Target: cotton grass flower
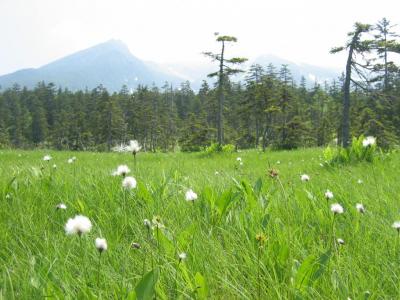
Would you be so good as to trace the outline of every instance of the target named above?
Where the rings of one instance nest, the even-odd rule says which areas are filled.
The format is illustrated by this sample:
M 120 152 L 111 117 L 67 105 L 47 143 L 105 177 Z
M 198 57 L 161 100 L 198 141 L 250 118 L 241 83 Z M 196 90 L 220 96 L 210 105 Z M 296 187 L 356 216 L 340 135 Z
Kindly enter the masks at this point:
M 358 212 L 363 214 L 364 212 L 365 214 L 365 207 L 362 205 L 364 204 L 358 203 L 356 204 L 356 208 Z
M 67 208 L 67 206 L 63 203 L 59 203 L 58 205 L 57 203 L 56 209 L 59 210 L 66 210 Z
M 128 166 L 126 165 L 119 165 L 116 170 L 116 171 L 113 172 L 114 176 L 121 176 L 121 174 L 124 178 L 129 172 L 130 174 L 130 170 Z
M 95 241 L 95 246 L 97 250 L 101 253 L 107 250 L 108 247 L 106 239 L 102 238 L 96 238 Z
M 396 229 L 399 233 L 400 235 L 400 221 L 396 221 L 392 224 L 392 228 Z
M 368 147 L 376 144 L 376 138 L 372 136 L 367 136 L 369 137 L 364 138 L 363 142 L 362 140 L 363 147 Z
M 67 222 L 65 226 L 65 230 L 67 235 L 70 235 L 77 234 L 80 236 L 91 231 L 92 225 L 91 221 L 85 216 L 80 215 L 76 215 L 74 218 L 70 218 Z
M 344 211 L 343 207 L 339 204 L 337 203 L 335 203 L 331 205 L 331 211 L 335 214 L 342 214 Z
M 132 189 L 136 188 L 137 184 L 136 179 L 132 177 L 128 176 L 129 177 L 125 177 L 122 182 L 122 187 L 126 189 Z
M 56 163 L 55 165 L 54 163 L 52 167 L 54 168 L 52 169 L 54 169 L 58 168 L 57 167 Z
M 333 193 L 329 190 L 326 190 L 325 194 L 324 194 L 326 199 L 329 200 L 334 198 L 334 197 Z
M 241 157 L 237 157 L 236 160 L 236 161 L 241 162 L 242 162 L 242 158 Z
M 358 179 L 357 182 L 358 184 L 362 184 L 364 182 L 360 179 Z
M 146 219 L 144 219 L 144 223 L 143 221 L 145 227 L 150 228 L 151 228 L 151 224 L 150 220 Z
M 310 179 L 309 175 L 305 174 L 302 174 L 300 177 L 301 181 L 306 182 L 308 182 Z
M 134 155 L 136 155 L 141 149 L 141 147 L 137 140 L 131 140 L 127 146 L 126 145 L 126 150 L 130 152 Z
M 345 243 L 345 241 L 343 239 L 339 238 L 338 237 L 337 242 L 339 245 L 344 245 Z
M 178 257 L 180 262 L 181 261 L 182 261 L 186 259 L 187 258 L 187 254 L 185 252 L 180 252 L 182 253 L 179 253 Z
M 53 158 L 49 155 L 45 155 L 43 158 L 44 161 L 49 161 Z
M 185 196 L 186 201 L 195 201 L 198 197 L 196 193 L 191 189 L 190 189 L 186 191 Z

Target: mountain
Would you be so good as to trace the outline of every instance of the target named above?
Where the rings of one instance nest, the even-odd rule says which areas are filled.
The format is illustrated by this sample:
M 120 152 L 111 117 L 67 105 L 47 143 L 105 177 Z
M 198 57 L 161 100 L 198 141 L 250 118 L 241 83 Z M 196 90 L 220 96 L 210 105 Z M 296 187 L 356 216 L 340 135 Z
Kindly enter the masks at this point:
M 272 64 L 278 71 L 282 64 L 287 65 L 291 72 L 293 78 L 298 84 L 303 76 L 305 78 L 309 86 L 313 86 L 315 82 L 319 83 L 323 83 L 325 81 L 329 82 L 336 78 L 340 76 L 341 72 L 338 70 L 313 65 L 309 64 L 298 64 L 288 60 L 279 57 L 274 55 L 266 55 L 258 57 L 252 61 L 252 64 L 259 64 L 264 67 L 268 67 L 268 64 Z
M 3 88 L 11 87 L 15 83 L 32 89 L 39 81 L 52 82 L 57 86 L 66 87 L 72 90 L 84 89 L 87 88 L 91 89 L 101 84 L 111 91 L 119 91 L 124 84 L 131 88 L 135 88 L 138 84 L 149 85 L 155 84 L 159 87 L 167 81 L 176 85 L 186 79 L 159 68 L 155 68 L 153 64 L 144 62 L 132 55 L 126 45 L 117 40 L 111 40 L 106 42 L 78 52 L 55 61 L 36 69 L 25 69 L 1 76 L 0 77 L 0 86 Z
M 209 79 L 206 75 L 217 70 L 218 66 L 207 61 L 202 61 L 194 63 L 178 63 L 160 64 L 141 60 L 132 55 L 126 45 L 116 39 L 108 41 L 75 53 L 38 68 L 24 69 L 0 77 L 0 88 L 10 88 L 14 83 L 31 88 L 35 87 L 39 81 L 51 82 L 58 86 L 72 90 L 85 89 L 92 89 L 101 84 L 111 91 L 119 91 L 124 84 L 131 89 L 135 89 L 139 84 L 150 86 L 154 84 L 160 87 L 167 81 L 174 86 L 178 86 L 182 81 L 189 81 L 194 90 L 199 89 L 203 80 L 207 80 L 211 86 L 215 82 L 215 78 Z M 242 69 L 248 69 L 250 65 L 256 63 L 266 67 L 271 63 L 279 70 L 281 64 L 288 64 L 294 80 L 298 83 L 303 75 L 306 79 L 309 87 L 316 81 L 320 83 L 333 80 L 340 75 L 339 71 L 307 64 L 299 64 L 271 55 L 263 55 L 245 64 Z M 244 80 L 245 74 L 234 76 L 233 81 Z

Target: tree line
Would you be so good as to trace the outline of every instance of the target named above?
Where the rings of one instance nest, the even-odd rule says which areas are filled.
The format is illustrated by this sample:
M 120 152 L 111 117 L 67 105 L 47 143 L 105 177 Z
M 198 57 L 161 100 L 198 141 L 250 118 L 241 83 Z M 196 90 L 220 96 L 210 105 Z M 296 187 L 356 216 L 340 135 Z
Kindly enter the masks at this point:
M 178 89 L 167 83 L 162 87 L 140 86 L 131 93 L 125 85 L 119 92 L 110 93 L 101 85 L 92 90 L 74 91 L 58 88 L 54 84 L 41 82 L 32 90 L 16 85 L 0 92 L 0 147 L 32 148 L 37 147 L 76 150 L 109 150 L 117 144 L 133 139 L 138 140 L 146 151 L 170 151 L 178 149 L 185 151 L 198 151 L 213 143 L 234 145 L 238 148 L 258 148 L 291 149 L 300 147 L 323 146 L 332 143 L 340 143 L 346 147 L 351 136 L 370 135 L 378 137 L 378 142 L 383 148 L 398 144 L 400 134 L 400 72 L 393 59 L 400 51 L 396 33 L 388 20 L 383 19 L 375 25 L 356 23 L 353 31 L 348 34 L 349 40 L 344 46 L 332 49 L 332 53 L 346 50 L 348 57 L 343 75 L 329 83 L 314 83 L 310 89 L 304 77 L 299 83 L 293 79 L 287 64 L 277 69 L 272 64 L 265 68 L 257 64 L 251 66 L 242 82 L 231 82 L 229 75 L 244 71 L 235 67 L 245 61 L 244 57 L 226 59 L 225 43 L 238 41 L 234 37 L 217 35 L 217 40 L 222 46 L 222 52 L 215 54 L 208 52 L 204 53 L 218 63 L 218 71 L 209 75 L 218 79 L 213 87 L 204 81 L 198 92 L 193 91 L 189 82 L 184 82 Z

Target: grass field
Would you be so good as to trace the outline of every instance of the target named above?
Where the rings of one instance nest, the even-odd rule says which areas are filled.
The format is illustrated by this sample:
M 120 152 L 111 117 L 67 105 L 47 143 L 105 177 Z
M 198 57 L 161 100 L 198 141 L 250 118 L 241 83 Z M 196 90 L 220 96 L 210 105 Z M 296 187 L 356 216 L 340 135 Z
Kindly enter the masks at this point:
M 64 299 L 100 298 L 105 299 L 152 299 L 154 285 L 157 299 L 345 299 L 400 299 L 400 238 L 392 223 L 400 219 L 399 153 L 392 153 L 374 162 L 333 168 L 322 165 L 322 148 L 289 152 L 272 152 L 244 151 L 239 153 L 208 156 L 201 154 L 138 154 L 136 168 L 131 154 L 80 153 L 32 151 L 0 151 L 0 299 Z M 68 219 L 79 214 L 87 216 L 93 224 L 91 231 L 83 235 L 66 235 L 64 227 Z M 127 164 L 138 183 L 137 188 L 129 190 L 121 188 L 122 177 L 110 175 L 120 164 Z M 93 243 L 96 237 L 105 237 L 109 249 L 100 255 Z M 151 220 L 158 215 L 165 227 L 147 228 L 143 219 Z M 185 192 L 191 188 L 199 197 L 193 202 L 185 201 Z M 332 203 L 341 203 L 345 213 L 335 215 L 330 209 Z M 278 177 L 272 179 L 267 172 L 271 167 L 279 171 Z M 366 209 L 364 215 L 356 210 L 356 203 L 362 203 Z M 335 197 L 327 201 L 324 194 L 329 189 Z M 311 177 L 308 182 L 301 181 L 300 176 L 305 173 Z M 66 203 L 67 209 L 55 209 L 58 203 Z M 52 161 L 42 161 L 45 154 L 51 154 Z M 73 155 L 78 159 L 72 164 L 66 162 Z M 183 252 L 187 254 L 186 260 L 177 256 Z M 339 237 L 345 241 L 343 245 L 336 242 Z M 132 247 L 132 243 L 141 244 L 139 249 Z M 241 157 L 243 165 L 236 160 Z

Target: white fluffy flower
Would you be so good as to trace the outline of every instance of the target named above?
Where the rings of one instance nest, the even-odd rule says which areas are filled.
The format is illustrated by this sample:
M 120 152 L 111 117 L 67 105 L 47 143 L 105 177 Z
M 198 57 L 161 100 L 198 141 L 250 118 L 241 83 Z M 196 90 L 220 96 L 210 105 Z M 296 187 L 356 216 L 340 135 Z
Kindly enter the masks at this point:
M 145 227 L 150 228 L 151 228 L 151 224 L 150 220 L 146 219 L 144 219 L 144 223 L 143 221 Z
M 219 175 L 219 172 L 217 171 L 215 171 L 215 175 Z
M 310 180 L 310 179 L 309 175 L 305 174 L 302 174 L 301 177 L 301 181 L 305 182 Z
M 131 153 L 135 154 L 141 150 L 141 146 L 139 144 L 137 140 L 132 140 L 128 143 L 130 144 L 126 146 L 126 151 L 133 152 Z
M 117 168 L 117 170 L 113 172 L 114 177 L 116 175 L 120 176 L 120 175 L 124 176 L 128 174 L 129 172 L 130 174 L 130 170 L 128 166 L 126 165 L 119 165 Z
M 122 182 L 122 186 L 127 189 L 132 189 L 136 188 L 137 184 L 136 180 L 134 179 L 136 178 L 130 177 L 125 177 Z
M 56 163 L 55 165 L 54 163 L 52 167 L 54 168 L 52 169 L 54 169 L 58 168 L 57 167 Z
M 360 179 L 358 179 L 357 183 L 360 184 L 362 184 L 364 182 Z
M 369 137 L 364 138 L 363 142 L 362 140 L 363 147 L 366 147 L 374 145 L 376 142 L 376 138 L 372 136 L 367 136 Z
M 123 144 L 119 144 L 121 145 L 118 145 L 112 148 L 113 151 L 116 152 L 125 152 L 126 150 L 126 146 Z
M 236 159 L 239 163 L 240 161 L 241 163 L 242 159 L 241 157 L 237 157 Z
M 342 214 L 344 211 L 343 207 L 339 204 L 337 203 L 335 203 L 331 205 L 331 211 L 335 214 Z
M 64 203 L 60 203 L 55 207 L 58 209 L 66 210 L 67 208 L 67 207 Z
M 343 239 L 339 238 L 337 240 L 338 244 L 343 245 L 345 244 L 345 241 Z
M 49 161 L 53 158 L 49 155 L 45 155 L 43 158 L 44 161 Z
M 65 226 L 65 230 L 67 235 L 77 234 L 81 236 L 83 234 L 90 232 L 92 225 L 91 221 L 86 217 L 81 215 L 77 215 L 73 218 L 70 218 L 67 222 Z
M 198 196 L 197 195 L 192 189 L 190 189 L 186 191 L 185 196 L 186 201 L 192 201 L 196 200 Z
M 71 158 L 70 159 L 69 158 L 67 162 L 69 163 L 67 164 L 71 164 L 75 161 Z
M 331 200 L 329 199 L 333 199 L 334 195 L 333 194 L 330 190 L 327 190 L 324 195 L 325 195 L 325 198 Z
M 400 221 L 396 221 L 392 224 L 392 228 L 393 228 L 399 231 L 400 233 Z
M 180 254 L 179 252 L 178 258 L 179 256 L 179 260 L 185 260 L 187 258 L 187 254 L 185 252 L 181 252 Z
M 98 251 L 101 253 L 104 251 L 106 251 L 108 246 L 107 247 L 107 243 L 106 239 L 102 238 L 96 238 L 95 243 L 95 245 Z
M 364 213 L 365 211 L 365 209 L 363 205 L 364 204 L 358 203 L 357 202 L 356 207 L 357 211 L 361 213 Z

